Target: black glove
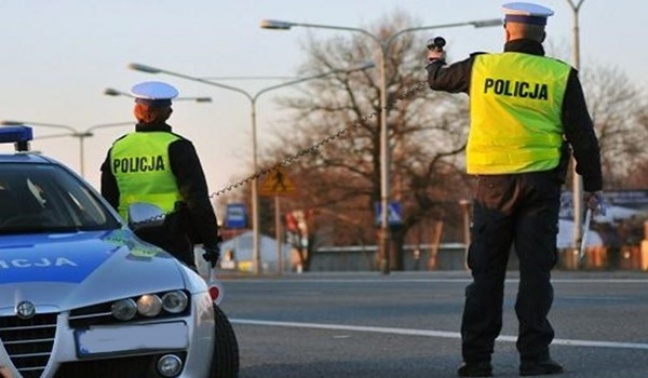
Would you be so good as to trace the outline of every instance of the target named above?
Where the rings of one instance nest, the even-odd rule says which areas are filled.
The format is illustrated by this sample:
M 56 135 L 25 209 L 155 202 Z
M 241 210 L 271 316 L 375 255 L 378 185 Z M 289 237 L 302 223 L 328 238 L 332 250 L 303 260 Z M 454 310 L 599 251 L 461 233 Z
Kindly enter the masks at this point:
M 607 210 L 608 206 L 603 195 L 602 191 L 597 191 L 593 192 L 584 192 L 584 200 L 586 207 L 592 210 L 593 214 L 599 214 L 605 217 Z
M 220 257 L 220 249 L 218 245 L 213 245 L 215 246 L 203 246 L 203 248 L 204 252 L 202 256 L 205 261 L 210 262 L 212 269 L 216 266 L 218 261 Z

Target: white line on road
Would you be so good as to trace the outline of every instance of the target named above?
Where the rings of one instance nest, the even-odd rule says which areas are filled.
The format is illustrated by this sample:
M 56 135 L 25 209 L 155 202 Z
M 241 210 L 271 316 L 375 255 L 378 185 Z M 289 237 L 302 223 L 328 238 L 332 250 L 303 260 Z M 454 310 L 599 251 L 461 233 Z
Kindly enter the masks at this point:
M 387 279 L 365 278 L 349 279 L 324 278 L 320 279 L 275 279 L 271 280 L 265 279 L 237 279 L 236 282 L 241 283 L 266 284 L 271 283 L 362 283 L 456 283 L 467 284 L 473 281 L 469 278 L 433 278 L 427 279 L 405 278 Z M 586 278 L 580 279 L 562 279 L 552 279 L 551 282 L 555 284 L 559 283 L 570 284 L 648 284 L 648 279 L 621 278 L 599 279 Z M 519 283 L 519 278 L 510 278 L 505 280 L 508 283 Z
M 272 321 L 245 319 L 230 319 L 230 322 L 234 324 L 267 326 L 317 329 L 350 331 L 363 332 L 368 332 L 400 335 L 434 337 L 440 338 L 461 339 L 460 333 L 456 332 L 399 328 L 385 327 L 359 326 L 354 326 L 334 324 L 309 323 Z M 584 340 L 563 339 L 554 339 L 552 344 L 556 345 L 607 348 L 648 350 L 648 343 L 637 343 L 615 342 Z M 497 341 L 506 342 L 516 342 L 517 337 L 504 335 L 497 338 Z

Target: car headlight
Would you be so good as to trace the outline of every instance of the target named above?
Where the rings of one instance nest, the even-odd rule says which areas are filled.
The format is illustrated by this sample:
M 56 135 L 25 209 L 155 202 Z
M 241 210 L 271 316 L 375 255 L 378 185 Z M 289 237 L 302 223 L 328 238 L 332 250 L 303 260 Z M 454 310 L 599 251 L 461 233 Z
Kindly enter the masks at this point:
M 133 299 L 127 298 L 114 302 L 111 306 L 111 313 L 115 318 L 120 320 L 125 321 L 133 319 L 137 312 L 137 305 Z
M 188 302 L 188 297 L 183 291 L 179 291 L 179 290 L 166 293 L 162 297 L 162 306 L 164 309 L 166 311 L 173 314 L 177 314 L 183 312 L 187 308 Z
M 162 308 L 162 300 L 156 295 L 147 294 L 140 297 L 137 301 L 137 311 L 142 315 L 148 317 L 152 317 L 157 316 L 160 312 Z

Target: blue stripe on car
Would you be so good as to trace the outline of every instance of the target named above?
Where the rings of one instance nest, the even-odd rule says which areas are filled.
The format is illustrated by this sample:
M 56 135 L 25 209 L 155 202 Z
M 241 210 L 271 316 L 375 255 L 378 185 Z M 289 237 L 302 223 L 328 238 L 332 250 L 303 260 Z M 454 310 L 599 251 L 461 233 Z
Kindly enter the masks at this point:
M 112 256 L 115 248 L 112 244 L 112 251 L 107 248 L 110 244 L 106 243 L 102 252 L 96 249 L 92 251 L 84 250 L 84 241 L 80 240 L 76 243 L 68 243 L 44 242 L 39 238 L 33 238 L 30 245 L 26 243 L 22 245 L 0 246 L 0 284 L 28 282 L 57 282 L 80 283 Z

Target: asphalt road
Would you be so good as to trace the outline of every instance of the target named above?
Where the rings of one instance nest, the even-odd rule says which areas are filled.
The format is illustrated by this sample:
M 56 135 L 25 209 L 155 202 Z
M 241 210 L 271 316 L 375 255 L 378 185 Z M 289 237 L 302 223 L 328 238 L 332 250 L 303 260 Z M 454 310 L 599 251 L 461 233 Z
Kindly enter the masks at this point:
M 226 294 L 221 306 L 229 316 L 237 335 L 241 358 L 240 378 L 381 377 L 454 377 L 461 361 L 459 331 L 464 289 L 469 280 L 468 272 L 430 272 L 426 273 L 402 273 L 288 274 L 278 277 L 233 278 L 222 276 Z M 556 331 L 556 339 L 552 347 L 552 356 L 566 367 L 565 377 L 648 377 L 648 273 L 610 273 L 554 272 L 555 299 L 550 318 Z M 504 327 L 493 358 L 494 372 L 497 377 L 517 377 L 518 357 L 515 349 L 516 321 L 513 308 L 517 282 L 515 272 L 510 273 L 506 286 Z

